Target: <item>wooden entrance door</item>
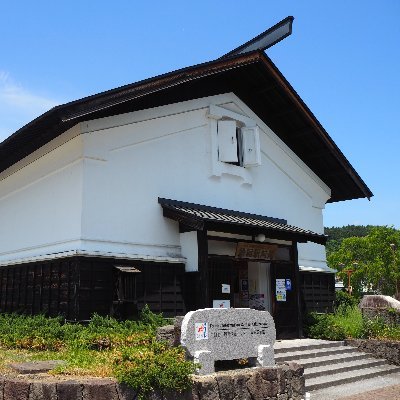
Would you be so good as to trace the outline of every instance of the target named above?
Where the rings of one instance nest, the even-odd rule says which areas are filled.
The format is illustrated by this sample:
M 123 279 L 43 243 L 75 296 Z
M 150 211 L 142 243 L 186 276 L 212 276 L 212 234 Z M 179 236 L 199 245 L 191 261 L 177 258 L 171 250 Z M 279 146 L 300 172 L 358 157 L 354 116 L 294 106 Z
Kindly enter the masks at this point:
M 295 338 L 299 336 L 299 324 L 298 299 L 298 291 L 299 289 L 296 280 L 295 266 L 290 263 L 271 263 L 271 286 L 273 305 L 273 317 L 275 322 L 278 339 Z M 286 291 L 285 295 L 277 295 L 277 285 L 279 287 L 284 281 L 286 285 L 287 279 L 291 280 L 287 284 L 291 284 L 291 289 Z
M 208 303 L 211 308 L 213 305 L 213 300 L 230 300 L 230 307 L 234 307 L 234 294 L 238 292 L 240 263 L 232 258 L 218 257 L 209 257 L 209 264 L 208 272 L 209 276 L 209 289 L 210 297 Z M 225 284 L 230 285 L 230 293 L 222 293 L 222 285 Z

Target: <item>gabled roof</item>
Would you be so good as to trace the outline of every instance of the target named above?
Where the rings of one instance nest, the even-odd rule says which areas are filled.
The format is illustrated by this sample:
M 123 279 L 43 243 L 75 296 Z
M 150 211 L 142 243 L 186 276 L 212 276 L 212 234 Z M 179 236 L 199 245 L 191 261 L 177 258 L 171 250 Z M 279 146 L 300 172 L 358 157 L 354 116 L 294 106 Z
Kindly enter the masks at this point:
M 0 173 L 70 128 L 80 122 L 193 99 L 230 92 L 234 93 L 252 109 L 319 177 L 332 191 L 331 202 L 365 197 L 370 198 L 373 194 L 360 177 L 307 106 L 264 52 L 256 50 L 243 54 L 239 54 L 182 69 L 71 102 L 54 108 L 24 126 L 0 144 Z
M 327 240 L 327 236 L 287 224 L 286 220 L 231 210 L 213 207 L 169 199 L 159 198 L 158 201 L 162 207 L 164 216 L 179 222 L 182 228 L 192 230 L 202 230 L 204 229 L 221 232 L 246 234 L 255 236 L 261 233 L 272 239 L 295 240 L 299 242 L 305 242 L 310 241 L 316 243 L 325 245 Z

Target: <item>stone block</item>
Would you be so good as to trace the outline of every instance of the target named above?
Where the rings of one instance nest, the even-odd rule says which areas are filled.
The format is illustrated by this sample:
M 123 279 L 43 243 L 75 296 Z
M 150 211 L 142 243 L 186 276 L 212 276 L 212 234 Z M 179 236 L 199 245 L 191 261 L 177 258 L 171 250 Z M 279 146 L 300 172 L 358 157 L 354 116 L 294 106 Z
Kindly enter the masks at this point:
M 303 377 L 294 377 L 291 382 L 293 393 L 303 396 L 305 395 L 305 378 Z
M 293 375 L 294 376 L 299 377 L 303 376 L 304 372 L 304 366 L 303 368 L 300 364 L 293 362 L 287 362 L 287 364 L 290 370 L 292 371 Z
M 240 371 L 236 371 L 232 376 L 233 385 L 232 388 L 235 394 L 234 400 L 252 400 L 251 394 L 247 388 L 247 383 L 250 378 L 250 376 L 248 373 Z
M 97 379 L 95 380 L 89 380 L 83 382 L 82 400 L 118 400 L 118 395 L 115 382 L 110 380 L 102 379 Z
M 4 386 L 4 378 L 1 378 L 0 376 L 0 400 L 3 400 Z
M 65 400 L 82 399 L 83 394 L 82 391 L 82 386 L 79 382 L 71 380 L 70 381 L 66 381 L 57 383 L 56 388 L 57 392 L 58 400 Z
M 269 386 L 270 382 L 263 379 L 261 373 L 262 372 L 252 373 L 251 375 L 247 382 L 247 388 L 253 400 L 263 400 L 266 398 L 266 394 L 269 390 Z
M 273 364 L 273 347 L 276 337 L 275 325 L 272 316 L 266 311 L 261 311 L 250 309 L 204 309 L 190 312 L 183 318 L 181 333 L 181 343 L 191 357 L 195 357 L 195 353 L 202 352 L 208 352 L 213 361 L 222 360 L 231 360 L 245 358 L 258 357 L 262 365 Z M 199 370 L 199 374 L 212 373 L 214 369 L 204 367 Z M 258 346 L 262 346 L 259 355 Z M 206 358 L 207 365 L 211 364 Z
M 217 373 L 215 377 L 216 381 L 217 381 L 220 398 L 222 400 L 233 400 L 235 396 L 233 390 L 232 391 L 233 383 L 231 375 L 232 374 L 226 373 Z
M 260 372 L 263 379 L 269 381 L 278 381 L 278 370 L 275 368 L 262 368 Z
M 289 399 L 287 394 L 278 394 L 277 396 L 277 400 L 287 400 Z
M 123 384 L 117 384 L 119 383 L 116 384 L 116 388 L 118 395 L 118 399 L 121 400 L 136 400 L 137 396 L 137 394 L 135 390 L 127 385 Z
M 201 368 L 199 368 L 197 372 L 202 375 L 211 374 L 215 372 L 215 366 L 214 359 L 210 351 L 195 351 L 193 361 L 196 363 L 200 364 Z
M 4 400 L 29 400 L 29 395 L 30 383 L 26 381 L 14 379 L 7 379 L 4 383 L 4 387 L 3 396 Z
M 175 334 L 174 325 L 165 325 L 167 326 L 158 327 L 156 333 L 156 340 L 160 341 L 164 341 L 168 343 L 170 346 L 174 346 L 175 340 Z
M 16 371 L 20 374 L 29 374 L 42 373 L 47 372 L 61 365 L 65 365 L 67 361 L 59 360 L 50 360 L 46 361 L 38 361 L 19 363 L 12 363 L 8 366 Z
M 272 346 L 270 345 L 260 345 L 258 346 L 258 350 L 257 365 L 263 367 L 271 366 L 275 365 L 274 356 L 274 350 Z
M 184 317 L 185 316 L 176 316 L 174 319 L 174 335 L 175 337 L 174 346 L 179 346 L 181 343 L 181 328 Z
M 204 377 L 200 376 L 195 378 L 194 385 L 195 389 L 197 392 L 200 400 L 220 400 L 217 381 L 214 376 L 208 376 Z
M 56 383 L 40 382 L 32 382 L 30 387 L 29 400 L 57 400 L 57 398 Z

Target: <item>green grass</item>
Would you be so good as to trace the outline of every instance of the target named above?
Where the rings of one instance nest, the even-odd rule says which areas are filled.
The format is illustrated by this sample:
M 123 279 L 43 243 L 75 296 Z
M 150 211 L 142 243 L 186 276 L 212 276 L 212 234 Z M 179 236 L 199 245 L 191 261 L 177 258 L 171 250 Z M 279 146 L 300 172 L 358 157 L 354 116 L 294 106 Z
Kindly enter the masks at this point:
M 49 318 L 42 316 L 24 316 L 13 314 L 0 314 L 0 371 L 6 373 L 10 371 L 8 364 L 14 362 L 57 359 L 67 361 L 66 365 L 58 367 L 50 373 L 55 374 L 106 377 L 114 377 L 139 391 L 141 398 L 145 398 L 149 391 L 158 389 L 182 391 L 190 385 L 190 374 L 194 372 L 195 365 L 191 362 L 186 361 L 183 349 L 170 347 L 165 343 L 160 343 L 155 340 L 156 328 L 169 322 L 160 315 L 151 313 L 145 306 L 139 321 L 118 321 L 112 318 L 94 315 L 87 325 L 64 323 L 61 318 Z

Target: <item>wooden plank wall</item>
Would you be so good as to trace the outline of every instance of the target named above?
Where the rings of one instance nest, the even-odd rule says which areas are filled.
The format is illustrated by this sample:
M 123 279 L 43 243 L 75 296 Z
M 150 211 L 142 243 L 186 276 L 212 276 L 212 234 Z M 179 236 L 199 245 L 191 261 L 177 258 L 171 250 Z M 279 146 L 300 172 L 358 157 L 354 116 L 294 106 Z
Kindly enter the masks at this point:
M 41 262 L 5 267 L 0 267 L 0 312 L 33 314 L 44 314 L 50 316 L 62 316 L 68 320 L 89 320 L 92 314 L 123 316 L 115 313 L 116 287 L 118 272 L 113 265 L 120 264 L 132 266 L 142 271 L 136 275 L 135 291 L 130 294 L 134 296 L 127 303 L 128 307 L 140 311 L 147 303 L 153 312 L 161 312 L 166 316 L 184 315 L 186 311 L 185 303 L 183 297 L 185 272 L 183 264 L 175 264 L 139 262 L 83 257 L 72 257 L 59 260 Z M 134 313 L 130 312 L 126 316 L 131 318 Z
M 59 260 L 4 267 L 0 268 L 0 312 L 13 312 L 29 314 L 44 314 L 50 316 L 54 316 L 61 315 L 68 319 L 76 319 L 77 315 L 77 289 L 78 265 L 75 259 L 69 259 L 67 260 Z
M 314 311 L 322 313 L 333 312 L 333 309 L 335 297 L 335 279 L 334 274 L 328 273 L 302 272 L 300 273 L 301 291 L 301 299 L 302 307 L 306 313 Z

